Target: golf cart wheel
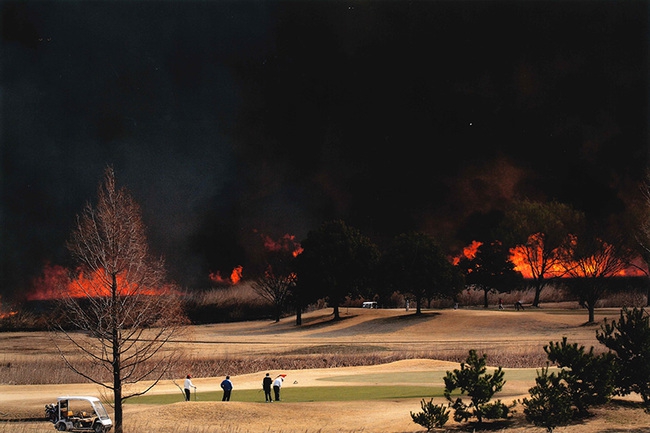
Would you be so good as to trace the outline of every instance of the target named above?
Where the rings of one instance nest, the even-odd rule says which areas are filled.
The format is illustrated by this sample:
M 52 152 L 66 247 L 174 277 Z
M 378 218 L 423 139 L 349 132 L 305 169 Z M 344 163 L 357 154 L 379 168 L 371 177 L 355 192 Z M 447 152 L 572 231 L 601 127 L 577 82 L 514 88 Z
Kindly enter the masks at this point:
M 59 431 L 66 431 L 66 424 L 62 422 L 61 422 L 56 425 L 56 430 Z
M 104 433 L 105 431 L 105 430 L 104 426 L 100 423 L 95 423 L 93 427 L 93 429 L 95 433 Z

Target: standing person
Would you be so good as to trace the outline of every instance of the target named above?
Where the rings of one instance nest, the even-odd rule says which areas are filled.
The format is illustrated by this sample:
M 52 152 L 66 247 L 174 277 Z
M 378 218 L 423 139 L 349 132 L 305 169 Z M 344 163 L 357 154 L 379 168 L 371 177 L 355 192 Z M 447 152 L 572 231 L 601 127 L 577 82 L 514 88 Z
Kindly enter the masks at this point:
M 499 310 L 503 310 L 504 309 L 503 302 L 501 298 L 499 298 L 498 304 L 498 308 Z
M 273 388 L 275 396 L 275 401 L 280 401 L 280 390 L 282 386 L 283 378 L 282 376 L 278 376 L 273 383 Z
M 523 302 L 521 300 L 518 300 L 515 304 L 515 308 L 518 312 L 521 308 L 522 312 L 524 309 Z
M 266 373 L 262 383 L 264 392 L 265 394 L 265 401 L 267 402 L 271 402 L 273 401 L 271 395 L 271 389 L 273 381 L 271 378 L 269 373 Z
M 188 374 L 184 382 L 185 400 L 186 401 L 190 401 L 190 394 L 191 396 L 190 388 L 194 388 L 196 391 L 196 386 L 194 386 L 191 380 L 191 376 L 192 375 Z
M 231 381 L 229 376 L 225 376 L 227 377 L 222 381 L 220 386 L 223 390 L 223 394 L 222 401 L 230 401 L 231 392 L 233 388 L 233 385 Z

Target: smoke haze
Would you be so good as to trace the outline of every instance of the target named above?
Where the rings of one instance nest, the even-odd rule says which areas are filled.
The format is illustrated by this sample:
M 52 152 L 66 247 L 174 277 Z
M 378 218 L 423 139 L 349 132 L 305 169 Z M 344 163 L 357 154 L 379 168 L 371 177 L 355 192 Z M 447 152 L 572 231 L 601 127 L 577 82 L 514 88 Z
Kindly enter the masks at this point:
M 113 164 L 119 186 L 127 186 L 142 207 L 152 249 L 166 258 L 171 278 L 187 288 L 207 287 L 211 271 L 227 275 L 240 264 L 245 271 L 263 244 L 261 233 L 276 240 L 288 233 L 301 239 L 327 219 L 340 218 L 378 241 L 416 228 L 451 241 L 457 228 L 476 215 L 502 209 L 515 198 L 565 201 L 589 212 L 623 212 L 648 164 L 648 5 L 644 2 L 460 2 L 254 1 L 2 2 L 1 114 L 2 210 L 0 294 L 22 297 L 47 263 L 67 265 L 65 243 L 75 216 L 87 201 L 94 202 L 104 166 Z

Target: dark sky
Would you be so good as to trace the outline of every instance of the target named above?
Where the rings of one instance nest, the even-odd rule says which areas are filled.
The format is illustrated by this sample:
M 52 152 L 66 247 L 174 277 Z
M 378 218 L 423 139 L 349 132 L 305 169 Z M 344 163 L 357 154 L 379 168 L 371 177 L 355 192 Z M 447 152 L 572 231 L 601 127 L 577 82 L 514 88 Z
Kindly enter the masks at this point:
M 135 1 L 2 2 L 0 63 L 1 253 L 0 295 L 21 295 L 46 263 L 67 264 L 65 244 L 75 217 L 86 201 L 94 201 L 104 166 L 112 164 L 119 184 L 128 188 L 142 207 L 153 251 L 165 256 L 172 279 L 187 287 L 206 287 L 209 271 L 229 272 L 235 265 L 247 266 L 261 244 L 260 233 L 277 239 L 288 232 L 301 239 L 327 219 L 341 218 L 378 242 L 410 229 L 425 230 L 452 245 L 457 231 L 471 216 L 504 208 L 512 199 L 560 200 L 592 213 L 622 212 L 648 164 L 649 2 L 561 1 Z

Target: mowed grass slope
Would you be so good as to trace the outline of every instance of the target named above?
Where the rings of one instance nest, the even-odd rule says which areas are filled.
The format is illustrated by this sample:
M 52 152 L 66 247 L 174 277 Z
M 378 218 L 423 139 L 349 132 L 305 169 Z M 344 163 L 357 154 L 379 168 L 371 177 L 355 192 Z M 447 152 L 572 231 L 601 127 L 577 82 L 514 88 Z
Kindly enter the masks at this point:
M 320 310 L 304 315 L 302 327 L 295 326 L 294 317 L 288 317 L 278 322 L 254 322 L 206 325 L 192 327 L 185 342 L 179 343 L 188 353 L 201 354 L 209 353 L 218 356 L 269 354 L 274 355 L 304 353 L 310 349 L 315 353 L 332 353 L 359 348 L 365 353 L 372 350 L 411 352 L 456 350 L 460 349 L 505 347 L 514 352 L 534 350 L 543 352 L 542 347 L 550 341 L 560 340 L 564 336 L 586 346 L 598 346 L 595 334 L 599 324 L 585 325 L 587 314 L 584 310 L 535 309 L 518 312 L 511 310 L 500 311 L 495 309 L 470 309 L 427 311 L 417 317 L 412 310 L 407 312 L 402 309 L 376 310 L 342 307 L 341 312 L 342 320 L 332 321 L 331 309 Z M 603 317 L 618 318 L 619 309 L 603 309 L 597 311 L 597 321 L 602 321 Z

